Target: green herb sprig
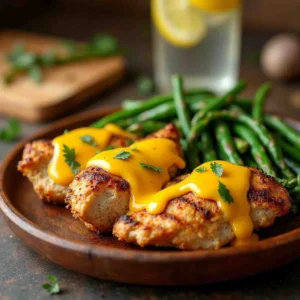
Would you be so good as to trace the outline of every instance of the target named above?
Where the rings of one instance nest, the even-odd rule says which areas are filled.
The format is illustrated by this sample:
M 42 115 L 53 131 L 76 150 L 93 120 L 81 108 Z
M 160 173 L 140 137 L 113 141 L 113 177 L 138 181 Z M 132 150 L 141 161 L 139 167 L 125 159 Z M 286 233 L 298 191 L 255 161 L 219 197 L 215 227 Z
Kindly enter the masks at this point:
M 60 287 L 56 277 L 54 276 L 48 276 L 47 279 L 50 283 L 47 283 L 49 282 L 43 284 L 42 287 L 51 295 L 55 294 L 59 294 L 60 292 Z
M 219 185 L 218 190 L 219 194 L 223 200 L 229 204 L 233 203 L 234 200 L 233 199 L 231 195 L 229 190 L 227 188 L 222 182 L 218 181 L 219 183 Z
M 71 169 L 74 174 L 78 173 L 79 171 L 80 163 L 75 160 L 75 149 L 73 148 L 69 148 L 67 145 L 63 144 L 63 152 L 65 160 L 65 161 L 67 164 Z
M 210 167 L 212 171 L 216 176 L 221 177 L 223 175 L 224 169 L 222 165 L 216 162 L 212 162 L 214 163 L 210 163 Z
M 207 171 L 206 170 L 204 167 L 200 167 L 194 170 L 198 173 L 202 173 Z
M 121 151 L 116 155 L 115 154 L 114 159 L 125 160 L 129 159 L 129 158 L 131 155 L 131 153 L 123 150 Z
M 146 163 L 142 163 L 141 161 L 140 165 L 141 167 L 146 168 L 150 170 L 154 171 L 158 173 L 162 173 L 164 170 L 161 168 L 151 165 L 150 165 Z
M 97 147 L 98 144 L 97 143 L 94 138 L 95 137 L 93 137 L 90 135 L 85 135 L 81 137 L 80 138 L 83 143 L 84 143 L 88 144 L 92 146 Z
M 23 44 L 17 44 L 13 46 L 11 50 L 7 55 L 7 60 L 9 64 L 9 69 L 3 76 L 3 81 L 6 85 L 12 83 L 20 73 L 26 74 L 30 77 L 37 83 L 41 83 L 43 80 L 43 69 L 55 66 L 67 64 L 73 62 L 84 60 L 97 57 L 106 57 L 120 54 L 121 52 L 118 42 L 115 37 L 105 34 L 107 35 L 96 35 L 91 40 L 86 43 L 80 43 L 70 40 L 62 40 L 61 45 L 66 51 L 63 53 L 54 49 L 49 49 L 43 53 L 39 54 L 34 52 L 26 51 Z

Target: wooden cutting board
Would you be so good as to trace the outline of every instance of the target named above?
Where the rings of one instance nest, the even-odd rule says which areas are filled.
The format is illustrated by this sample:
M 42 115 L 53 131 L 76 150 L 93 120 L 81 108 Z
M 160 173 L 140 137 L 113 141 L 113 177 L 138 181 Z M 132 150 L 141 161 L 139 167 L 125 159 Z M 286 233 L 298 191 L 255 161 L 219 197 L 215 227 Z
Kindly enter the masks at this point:
M 110 87 L 122 78 L 125 70 L 125 62 L 123 57 L 116 57 L 101 59 L 97 58 L 56 67 L 51 67 L 43 72 L 44 78 L 43 82 L 39 84 L 35 83 L 32 79 L 24 75 L 19 76 L 12 84 L 6 86 L 1 83 L 0 88 L 0 114 L 4 114 L 35 122 L 48 120 L 68 111 L 85 101 L 90 97 Z M 15 43 L 20 43 L 24 44 L 26 50 L 38 53 L 59 46 L 61 40 L 54 38 L 26 32 L 16 31 L 2 31 L 0 34 L 0 77 L 8 67 L 5 57 Z

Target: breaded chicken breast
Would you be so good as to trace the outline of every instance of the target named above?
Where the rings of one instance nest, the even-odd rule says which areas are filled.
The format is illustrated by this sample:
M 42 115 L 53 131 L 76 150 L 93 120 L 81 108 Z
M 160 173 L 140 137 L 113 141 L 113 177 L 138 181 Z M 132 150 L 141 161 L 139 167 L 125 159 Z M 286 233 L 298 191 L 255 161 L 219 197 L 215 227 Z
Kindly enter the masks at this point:
M 163 213 L 155 215 L 144 211 L 122 216 L 115 224 L 113 228 L 113 233 L 119 240 L 134 243 L 142 247 L 150 245 L 162 247 L 174 247 L 185 250 L 206 249 L 217 249 L 231 242 L 235 237 L 231 226 L 218 206 L 216 201 L 212 200 L 199 198 L 192 193 L 189 193 L 181 197 L 171 200 L 166 207 Z M 291 205 L 291 200 L 288 191 L 284 188 L 272 177 L 266 175 L 261 171 L 254 168 L 250 168 L 251 171 L 250 188 L 248 192 L 248 199 L 251 208 L 250 213 L 255 229 L 258 229 L 270 226 L 274 223 L 276 217 L 283 216 L 289 212 Z M 170 184 L 183 180 L 187 175 L 178 178 Z
M 66 202 L 74 217 L 83 221 L 87 228 L 99 233 L 111 231 L 114 223 L 119 217 L 127 213 L 129 209 L 129 201 L 131 196 L 130 191 L 130 187 L 127 181 L 104 170 L 98 167 L 90 166 L 77 174 L 69 187 L 66 198 Z M 180 134 L 175 125 L 170 124 L 161 130 L 147 137 L 147 139 L 152 138 L 167 138 L 173 140 L 178 146 L 178 154 L 183 155 L 179 143 Z M 175 165 L 168 170 L 171 178 L 173 178 L 176 174 L 177 169 Z
M 60 185 L 56 183 L 49 177 L 48 172 L 48 166 L 52 157 L 54 152 L 54 148 L 51 140 L 38 140 L 26 144 L 21 161 L 18 164 L 18 170 L 22 172 L 24 176 L 28 178 L 33 185 L 34 189 L 38 195 L 40 199 L 46 202 L 65 205 L 65 196 L 66 196 L 68 187 Z M 109 144 L 116 148 L 119 147 L 125 147 L 130 144 L 131 140 L 122 136 L 113 135 L 110 140 Z

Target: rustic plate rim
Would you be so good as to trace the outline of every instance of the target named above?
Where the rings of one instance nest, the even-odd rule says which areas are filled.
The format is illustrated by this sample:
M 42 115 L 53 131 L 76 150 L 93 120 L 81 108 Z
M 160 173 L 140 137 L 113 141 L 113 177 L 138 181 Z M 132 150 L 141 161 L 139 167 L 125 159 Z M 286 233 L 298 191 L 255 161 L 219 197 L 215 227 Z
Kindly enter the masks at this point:
M 227 247 L 215 250 L 174 251 L 170 250 L 128 249 L 118 249 L 104 246 L 99 244 L 95 247 L 92 243 L 88 244 L 85 242 L 67 240 L 52 232 L 43 229 L 26 217 L 14 207 L 13 203 L 9 199 L 4 190 L 3 185 L 4 176 L 11 162 L 19 153 L 27 142 L 39 138 L 56 129 L 76 124 L 78 116 L 81 122 L 91 120 L 117 110 L 118 108 L 105 107 L 100 110 L 94 111 L 90 111 L 75 115 L 62 119 L 44 127 L 28 138 L 24 139 L 15 146 L 4 159 L 0 171 L 0 208 L 3 213 L 5 218 L 7 218 L 17 226 L 36 238 L 56 246 L 78 251 L 85 254 L 92 252 L 96 256 L 105 258 L 116 257 L 126 260 L 161 262 L 168 260 L 174 262 L 196 261 L 227 257 L 227 258 L 275 248 L 292 243 L 300 239 L 300 228 L 294 229 L 290 231 L 249 245 L 237 247 Z M 280 114 L 281 117 L 296 123 L 300 124 L 300 121 L 295 118 L 287 117 Z

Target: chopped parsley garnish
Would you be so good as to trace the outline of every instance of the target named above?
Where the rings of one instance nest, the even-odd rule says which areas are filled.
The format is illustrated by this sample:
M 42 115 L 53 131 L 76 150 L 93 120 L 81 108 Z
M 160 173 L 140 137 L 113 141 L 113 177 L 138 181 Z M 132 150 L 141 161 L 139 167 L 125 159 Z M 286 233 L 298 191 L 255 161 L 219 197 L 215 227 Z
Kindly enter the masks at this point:
M 55 294 L 59 294 L 60 292 L 60 287 L 58 283 L 57 278 L 54 276 L 49 276 L 48 275 L 47 280 L 51 282 L 49 283 L 44 283 L 42 286 L 50 295 Z
M 143 95 L 147 95 L 151 94 L 154 90 L 154 85 L 153 81 L 150 77 L 142 76 L 137 79 L 137 87 L 139 92 Z
M 161 168 L 147 164 L 148 163 L 140 163 L 140 166 L 156 172 L 158 173 L 162 173 L 164 170 Z
M 83 135 L 85 136 L 81 136 L 80 138 L 82 142 L 88 144 L 92 146 L 97 147 L 97 143 L 94 138 L 95 137 L 93 137 L 90 135 Z
M 75 149 L 73 148 L 69 148 L 67 145 L 63 144 L 63 152 L 65 160 L 65 161 L 67 164 L 71 169 L 74 174 L 78 173 L 79 171 L 80 163 L 78 163 L 75 159 Z
M 70 133 L 69 132 L 69 130 L 65 129 L 63 133 L 66 134 Z
M 200 167 L 194 170 L 198 173 L 202 173 L 207 171 L 206 170 L 204 167 Z
M 213 174 L 214 172 L 216 176 L 221 177 L 223 175 L 224 169 L 222 165 L 216 162 L 214 162 L 210 164 L 210 167 L 213 172 Z
M 138 151 L 138 148 L 136 147 L 131 148 L 132 151 Z
M 109 145 L 105 148 L 104 149 L 105 151 L 114 149 L 115 148 L 111 145 Z
M 116 159 L 122 160 L 126 160 L 131 156 L 130 152 L 128 152 L 123 150 L 121 151 L 116 155 L 113 157 Z
M 97 151 L 96 149 L 95 155 L 99 154 L 99 153 L 102 151 L 98 149 Z
M 218 181 L 219 183 L 219 185 L 218 190 L 219 194 L 223 200 L 229 204 L 233 203 L 234 200 L 233 199 L 230 193 L 230 192 L 222 182 Z

